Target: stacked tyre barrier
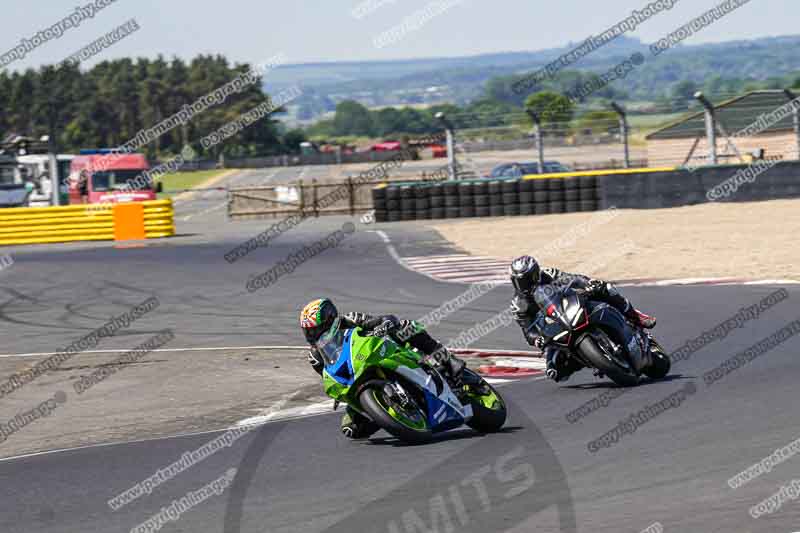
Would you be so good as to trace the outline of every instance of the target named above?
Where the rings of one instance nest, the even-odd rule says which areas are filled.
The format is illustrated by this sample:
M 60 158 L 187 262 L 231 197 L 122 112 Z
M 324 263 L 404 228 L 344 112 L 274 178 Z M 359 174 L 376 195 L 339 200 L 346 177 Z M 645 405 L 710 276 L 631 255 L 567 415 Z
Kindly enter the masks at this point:
M 380 186 L 372 190 L 376 222 L 391 222 L 417 220 L 509 216 L 525 216 L 599 210 L 599 193 L 597 176 L 577 176 L 573 177 L 533 177 L 520 179 L 453 181 L 436 183 L 394 184 Z

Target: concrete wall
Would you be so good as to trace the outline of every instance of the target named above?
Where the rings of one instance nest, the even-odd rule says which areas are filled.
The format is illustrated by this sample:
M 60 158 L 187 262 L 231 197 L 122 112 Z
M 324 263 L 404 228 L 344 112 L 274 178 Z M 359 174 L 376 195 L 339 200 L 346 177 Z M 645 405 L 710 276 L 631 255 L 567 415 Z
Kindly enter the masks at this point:
M 748 169 L 747 164 L 698 168 L 694 173 L 686 170 L 622 175 L 608 175 L 599 177 L 599 209 L 606 209 L 613 206 L 620 208 L 667 208 L 708 202 L 707 193 L 710 189 L 731 178 L 741 169 Z M 716 201 L 753 201 L 800 197 L 800 162 L 782 162 L 767 171 L 757 176 L 752 183 L 745 182 L 729 196 Z

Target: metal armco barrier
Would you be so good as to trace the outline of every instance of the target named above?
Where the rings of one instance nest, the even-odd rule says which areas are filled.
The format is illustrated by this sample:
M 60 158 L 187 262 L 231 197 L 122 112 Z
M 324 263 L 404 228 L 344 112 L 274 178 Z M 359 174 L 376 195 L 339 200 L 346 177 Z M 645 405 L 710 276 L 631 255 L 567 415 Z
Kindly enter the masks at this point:
M 16 245 L 54 243 L 80 241 L 115 240 L 115 229 L 125 224 L 125 234 L 142 234 L 135 231 L 131 232 L 131 225 L 137 224 L 137 218 L 129 219 L 124 210 L 114 210 L 114 204 L 85 204 L 80 205 L 53 207 L 0 209 L 0 245 Z M 175 234 L 172 199 L 141 202 L 144 217 L 138 219 L 144 226 L 144 236 L 148 239 L 167 237 Z

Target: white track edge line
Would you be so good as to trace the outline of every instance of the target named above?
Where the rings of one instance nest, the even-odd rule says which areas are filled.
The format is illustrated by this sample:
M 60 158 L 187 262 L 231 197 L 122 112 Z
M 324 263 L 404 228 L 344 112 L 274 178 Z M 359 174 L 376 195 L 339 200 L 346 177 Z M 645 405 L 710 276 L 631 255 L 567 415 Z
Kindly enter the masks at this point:
M 180 348 L 163 348 L 151 350 L 149 352 L 184 352 L 207 351 L 242 350 L 308 350 L 307 346 L 234 346 L 232 347 L 202 347 Z M 88 354 L 121 354 L 133 351 L 133 347 L 129 349 L 88 350 L 79 352 L 75 355 Z M 59 352 L 44 352 L 42 353 L 33 353 L 11 354 L 0 355 L 0 358 L 29 357 L 35 357 L 59 355 Z
M 220 433 L 237 429 L 241 429 L 241 426 L 234 425 L 234 426 L 221 429 L 210 430 L 158 437 L 152 437 L 127 441 L 93 444 L 88 445 L 35 452 L 2 458 L 0 458 L 0 463 L 9 462 L 15 460 L 67 452 L 84 450 L 97 448 L 141 443 L 154 441 L 167 440 Z M 273 423 L 290 421 L 336 413 L 339 412 L 331 410 L 330 412 L 324 412 L 293 416 L 282 419 L 275 416 L 270 420 L 258 425 L 265 425 Z M 533 378 L 507 379 L 493 382 L 499 385 L 513 383 L 525 379 L 532 381 L 539 381 L 543 379 L 542 375 Z M 318 404 L 310 404 L 307 408 Z M 281 414 L 279 410 L 275 415 Z M 484 378 L 488 380 L 496 378 Z

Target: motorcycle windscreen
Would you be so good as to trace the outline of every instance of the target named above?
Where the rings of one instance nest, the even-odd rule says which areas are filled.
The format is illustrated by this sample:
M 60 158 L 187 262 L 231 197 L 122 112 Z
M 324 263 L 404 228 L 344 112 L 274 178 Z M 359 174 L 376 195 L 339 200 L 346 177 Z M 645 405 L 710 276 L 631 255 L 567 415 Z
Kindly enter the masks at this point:
M 345 339 L 345 332 L 341 325 L 341 319 L 337 317 L 328 331 L 323 334 L 315 343 L 315 347 L 322 356 L 326 366 L 335 365 L 340 358 L 344 349 Z
M 551 286 L 538 286 L 533 295 L 535 302 L 544 315 L 553 319 L 563 320 L 563 315 L 561 307 L 561 302 L 560 298 L 562 293 Z
M 330 330 L 323 335 L 316 344 L 317 348 L 322 355 L 325 363 L 325 372 L 332 378 L 340 384 L 346 386 L 352 386 L 356 377 L 351 358 L 350 341 L 353 330 L 341 328 L 340 320 L 337 318 Z

